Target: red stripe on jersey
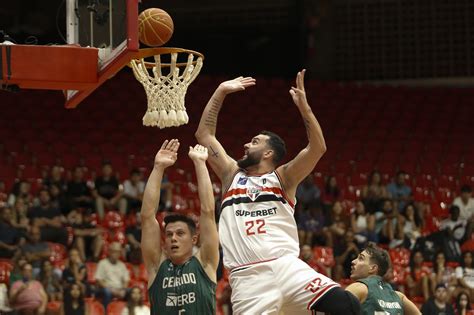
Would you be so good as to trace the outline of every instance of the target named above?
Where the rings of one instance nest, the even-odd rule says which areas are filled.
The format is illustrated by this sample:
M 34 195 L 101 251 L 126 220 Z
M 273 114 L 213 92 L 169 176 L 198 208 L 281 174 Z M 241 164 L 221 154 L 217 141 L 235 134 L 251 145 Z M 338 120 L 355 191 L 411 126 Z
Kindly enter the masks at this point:
M 262 187 L 262 191 L 267 192 L 273 192 L 273 193 L 281 195 L 288 203 L 292 208 L 294 208 L 294 204 L 289 200 L 286 197 L 282 189 L 278 187 Z M 248 189 L 244 188 L 236 188 L 230 190 L 224 195 L 223 200 L 224 200 L 230 197 L 238 195 L 246 195 Z
M 233 273 L 231 272 L 235 270 L 235 269 L 243 267 L 252 265 L 262 263 L 269 262 L 277 259 L 278 258 L 274 258 L 270 259 L 261 261 L 253 262 L 237 266 L 231 269 L 230 272 Z
M 335 283 L 330 285 L 329 285 L 321 290 L 322 291 L 318 292 L 308 304 L 307 309 L 310 310 L 311 310 L 312 305 L 321 297 L 330 289 L 335 287 L 339 287 L 339 284 Z

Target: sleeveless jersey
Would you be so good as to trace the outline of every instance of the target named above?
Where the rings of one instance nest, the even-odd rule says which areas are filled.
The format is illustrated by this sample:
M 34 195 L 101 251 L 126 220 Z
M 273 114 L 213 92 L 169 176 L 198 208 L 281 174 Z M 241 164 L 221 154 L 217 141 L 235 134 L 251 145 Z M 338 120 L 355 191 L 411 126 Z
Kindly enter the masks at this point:
M 368 295 L 366 300 L 361 304 L 362 314 L 365 315 L 404 315 L 402 301 L 398 295 L 389 284 L 383 281 L 381 277 L 377 276 L 370 276 L 370 277 L 363 279 L 357 281 L 363 283 L 368 287 Z
M 192 256 L 191 259 L 182 265 L 175 265 L 168 259 L 161 264 L 158 272 L 152 284 L 149 289 L 149 298 L 151 306 L 151 315 L 204 314 L 215 314 L 216 306 L 216 299 L 215 295 L 216 289 L 216 284 L 210 280 L 196 257 Z
M 224 256 L 224 265 L 227 269 L 231 269 L 249 264 L 271 260 L 287 255 L 299 256 L 299 244 L 296 223 L 294 217 L 294 205 L 286 196 L 276 171 L 260 176 L 249 176 L 241 169 L 234 177 L 230 186 L 223 198 L 219 223 L 219 234 Z

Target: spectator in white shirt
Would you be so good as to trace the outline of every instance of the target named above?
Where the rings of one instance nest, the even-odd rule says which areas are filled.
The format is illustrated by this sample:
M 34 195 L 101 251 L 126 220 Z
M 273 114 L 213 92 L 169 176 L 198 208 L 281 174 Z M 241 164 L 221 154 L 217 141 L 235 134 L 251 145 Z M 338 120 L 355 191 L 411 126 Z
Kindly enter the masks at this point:
M 145 187 L 145 183 L 143 180 L 141 171 L 138 169 L 133 169 L 130 174 L 130 178 L 124 181 L 123 186 L 123 196 L 127 203 L 126 208 L 128 213 L 133 209 L 140 209 L 141 207 L 142 200 Z
M 456 197 L 453 202 L 453 204 L 459 207 L 460 211 L 460 217 L 463 219 L 468 220 L 472 219 L 474 212 L 474 199 L 472 196 L 472 188 L 468 185 L 463 185 L 461 188 L 460 192 L 461 192 L 460 196 Z
M 450 217 L 444 220 L 440 224 L 440 230 L 445 230 L 454 237 L 454 239 L 460 243 L 463 241 L 466 235 L 467 224 L 466 220 L 460 217 L 460 210 L 458 206 L 452 205 L 449 210 L 450 212 Z
M 112 242 L 109 247 L 109 253 L 108 257 L 99 261 L 95 275 L 96 282 L 99 288 L 98 293 L 102 298 L 105 309 L 109 303 L 114 297 L 122 299 L 126 296 L 128 284 L 129 284 L 130 278 L 129 272 L 125 264 L 119 259 L 122 255 L 122 249 L 121 244 L 117 242 Z

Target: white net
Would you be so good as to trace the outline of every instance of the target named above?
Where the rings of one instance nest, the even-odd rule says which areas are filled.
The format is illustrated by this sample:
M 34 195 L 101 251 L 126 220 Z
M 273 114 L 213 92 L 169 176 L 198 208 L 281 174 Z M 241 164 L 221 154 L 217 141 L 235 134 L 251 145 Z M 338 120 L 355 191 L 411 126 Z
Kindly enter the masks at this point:
M 186 112 L 185 103 L 185 96 L 188 87 L 195 79 L 198 75 L 203 65 L 203 57 L 186 50 L 177 50 L 172 52 L 166 53 L 171 58 L 169 63 L 162 62 L 162 54 L 158 54 L 154 55 L 154 63 L 145 62 L 144 58 L 137 59 L 133 59 L 130 64 L 136 79 L 143 85 L 147 96 L 148 109 L 143 118 L 143 125 L 148 126 L 157 126 L 161 129 L 166 127 L 179 126 L 188 123 L 189 118 Z M 187 62 L 182 63 L 178 63 L 178 57 L 180 53 L 187 54 Z M 151 69 L 147 68 L 151 63 Z

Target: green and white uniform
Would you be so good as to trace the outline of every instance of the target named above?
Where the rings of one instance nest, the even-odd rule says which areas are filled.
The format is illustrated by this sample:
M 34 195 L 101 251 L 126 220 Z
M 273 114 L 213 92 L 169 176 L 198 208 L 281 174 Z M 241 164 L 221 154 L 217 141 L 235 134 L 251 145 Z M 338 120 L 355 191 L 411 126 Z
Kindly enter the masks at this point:
M 151 315 L 197 314 L 215 314 L 216 306 L 216 284 L 210 280 L 199 261 L 196 257 L 192 256 L 190 260 L 181 265 L 175 265 L 168 259 L 161 264 L 158 272 L 152 284 L 149 288 L 149 298 L 151 305 Z
M 403 315 L 403 303 L 399 296 L 388 283 L 384 282 L 380 276 L 371 276 L 367 278 L 359 280 L 357 281 L 365 284 L 368 288 L 368 295 L 365 301 L 361 305 L 362 315 Z

